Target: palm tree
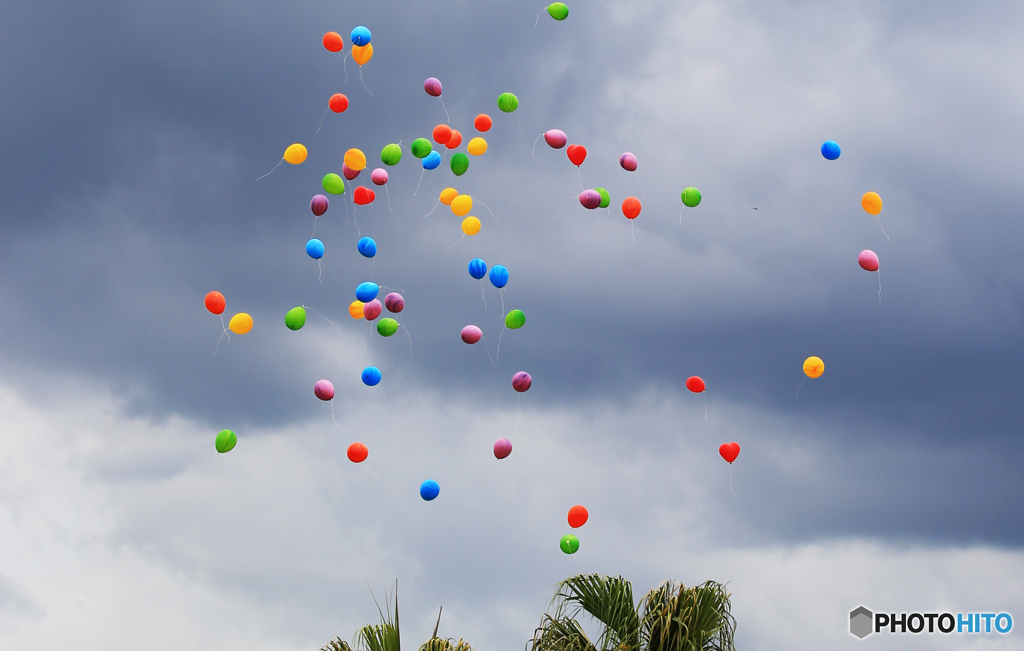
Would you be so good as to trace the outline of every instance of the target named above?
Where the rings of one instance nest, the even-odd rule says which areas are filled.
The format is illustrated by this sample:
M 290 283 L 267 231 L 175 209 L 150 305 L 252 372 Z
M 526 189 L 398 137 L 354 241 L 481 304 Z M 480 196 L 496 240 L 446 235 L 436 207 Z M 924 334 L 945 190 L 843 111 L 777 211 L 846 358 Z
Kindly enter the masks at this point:
M 653 589 L 635 605 L 631 584 L 622 577 L 607 577 L 595 574 L 573 576 L 560 583 L 552 603 L 556 605 L 553 614 L 545 614 L 531 641 L 527 645 L 528 651 L 734 651 L 735 621 L 731 614 L 730 596 L 721 584 L 711 581 L 690 588 L 668 581 Z M 597 643 L 591 641 L 576 618 L 583 611 L 598 621 L 602 627 Z

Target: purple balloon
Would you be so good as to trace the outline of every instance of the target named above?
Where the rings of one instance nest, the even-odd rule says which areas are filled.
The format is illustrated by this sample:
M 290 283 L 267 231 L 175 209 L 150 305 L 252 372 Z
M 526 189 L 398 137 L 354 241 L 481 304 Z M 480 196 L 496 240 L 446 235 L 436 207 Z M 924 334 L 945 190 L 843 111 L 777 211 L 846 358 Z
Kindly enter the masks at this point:
M 386 184 L 388 180 L 388 174 L 385 169 L 379 168 L 375 168 L 371 174 L 371 181 L 376 185 L 380 186 Z
M 512 444 L 508 439 L 502 438 L 494 442 L 493 450 L 494 456 L 498 459 L 504 459 L 510 455 L 512 451 Z
M 384 304 L 387 310 L 392 313 L 401 313 L 405 305 L 404 298 L 398 293 L 393 292 L 388 294 L 385 298 Z M 364 308 L 364 314 L 365 312 L 365 306 Z
M 369 321 L 372 321 L 381 315 L 382 309 L 382 304 L 378 299 L 374 299 L 363 306 L 364 318 Z
M 557 129 L 546 131 L 543 137 L 549 146 L 556 149 L 560 149 L 566 145 L 567 141 L 567 137 L 565 133 Z
M 521 393 L 529 390 L 532 385 L 532 378 L 528 373 L 520 371 L 513 376 L 512 383 L 514 390 Z
M 474 325 L 466 325 L 461 332 L 461 338 L 465 344 L 476 344 L 482 337 L 482 330 L 478 327 Z
M 437 79 L 432 77 L 425 80 L 424 87 L 425 92 L 434 97 L 440 97 L 442 93 L 442 87 L 441 82 Z
M 579 196 L 579 201 L 584 208 L 591 209 L 595 209 L 599 207 L 601 202 L 601 195 L 595 190 L 590 189 L 582 192 Z
M 635 155 L 629 152 L 626 152 L 620 156 L 619 164 L 622 168 L 628 171 L 636 171 L 638 164 Z
M 353 180 L 359 176 L 362 170 L 353 170 L 343 163 L 342 169 L 344 177 L 349 181 Z
M 311 199 L 310 206 L 311 210 L 315 216 L 319 217 L 327 212 L 329 205 L 328 199 L 323 195 L 318 194 Z
M 324 378 L 315 383 L 314 388 L 314 393 L 316 397 L 323 401 L 329 401 L 333 399 L 335 395 L 335 389 L 332 383 Z

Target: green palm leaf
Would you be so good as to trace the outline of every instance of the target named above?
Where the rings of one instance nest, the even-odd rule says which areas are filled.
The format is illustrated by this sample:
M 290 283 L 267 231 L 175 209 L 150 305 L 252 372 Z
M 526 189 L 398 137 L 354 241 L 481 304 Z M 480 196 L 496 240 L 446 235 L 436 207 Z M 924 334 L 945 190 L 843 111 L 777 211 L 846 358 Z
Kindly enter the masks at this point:
M 640 624 L 633 598 L 632 585 L 622 577 L 607 577 L 596 574 L 572 576 L 560 584 L 556 599 L 561 599 L 556 617 L 568 616 L 574 618 L 582 609 L 604 625 L 604 629 L 596 646 L 603 651 L 640 651 Z

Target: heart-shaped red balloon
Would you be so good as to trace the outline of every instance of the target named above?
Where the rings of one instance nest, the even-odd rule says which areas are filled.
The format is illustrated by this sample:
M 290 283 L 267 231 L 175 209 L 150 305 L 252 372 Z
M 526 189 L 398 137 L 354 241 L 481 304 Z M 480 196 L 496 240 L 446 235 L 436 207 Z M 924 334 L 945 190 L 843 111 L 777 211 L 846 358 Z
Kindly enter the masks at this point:
M 730 465 L 737 458 L 740 452 L 740 448 L 739 444 L 735 442 L 722 444 L 719 449 L 720 454 Z
M 577 166 L 582 165 L 587 155 L 587 151 L 585 147 L 580 145 L 570 145 L 567 149 L 567 155 L 571 162 Z
M 358 186 L 353 193 L 353 200 L 358 205 L 365 205 L 374 201 L 375 197 L 375 193 L 371 190 L 363 186 Z

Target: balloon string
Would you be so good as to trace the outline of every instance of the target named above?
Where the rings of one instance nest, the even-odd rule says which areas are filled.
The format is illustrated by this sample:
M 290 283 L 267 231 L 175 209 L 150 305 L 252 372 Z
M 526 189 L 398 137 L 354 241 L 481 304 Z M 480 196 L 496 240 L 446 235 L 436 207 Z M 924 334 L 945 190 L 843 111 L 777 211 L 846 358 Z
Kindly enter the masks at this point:
M 684 208 L 682 206 L 680 210 L 679 224 L 680 226 L 682 222 L 683 212 Z
M 536 29 L 539 23 L 539 19 L 540 17 L 544 12 L 547 8 L 545 6 L 545 8 L 541 10 L 538 14 L 536 18 L 535 25 L 534 29 Z
M 282 158 L 274 167 L 271 171 L 257 178 L 256 181 L 258 181 L 267 176 L 268 176 L 274 171 L 284 162 L 284 158 Z
M 323 315 L 313 308 L 308 306 L 303 305 L 302 307 L 305 309 L 308 309 L 312 311 L 322 318 L 327 321 L 333 325 L 337 325 L 335 323 L 326 317 L 323 316 Z
M 357 230 L 357 236 L 361 236 L 361 231 L 358 225 L 358 221 L 356 217 L 359 213 L 358 209 L 354 204 L 353 209 L 353 222 Z
M 544 134 L 542 133 L 536 138 L 533 147 L 533 151 L 532 156 L 536 157 L 535 156 L 535 154 L 536 146 L 539 140 Z
M 334 422 L 335 426 L 340 430 L 342 429 L 338 423 L 336 422 L 333 407 L 333 397 L 329 402 L 331 406 L 332 418 L 332 422 Z
M 323 121 L 326 114 L 330 109 L 328 109 L 323 113 L 320 124 L 317 130 L 314 135 L 318 134 L 322 127 Z
M 496 354 L 496 358 L 499 363 L 500 361 L 500 351 L 501 339 L 506 328 L 502 328 L 501 333 L 499 336 L 499 340 L 497 349 Z
M 705 420 L 708 421 L 707 410 L 707 393 L 706 388 L 704 392 L 705 410 Z
M 481 278 L 480 282 L 482 297 L 485 308 L 485 313 L 487 310 L 487 306 L 485 288 L 484 284 L 482 279 Z
M 369 94 L 370 94 L 372 98 L 373 96 L 372 90 L 371 92 L 366 85 L 362 75 L 362 67 L 360 64 L 359 69 L 359 77 L 362 84 Z
M 881 302 L 881 291 L 880 274 L 880 270 L 877 270 L 879 287 L 878 293 L 879 303 Z
M 230 335 L 228 329 L 224 323 L 223 315 L 221 313 L 220 318 L 222 325 L 222 332 L 220 337 L 215 348 L 214 356 L 216 355 L 219 349 L 219 345 L 226 335 L 229 344 L 230 342 Z
M 504 288 L 500 288 L 499 293 L 501 298 L 502 312 L 501 319 L 504 319 L 505 313 L 505 308 L 503 299 L 504 293 Z
M 465 238 L 465 234 L 463 234 L 463 236 L 457 242 L 452 245 L 445 251 L 444 255 L 446 256 L 449 251 L 457 245 Z
M 412 356 L 413 355 L 412 344 L 411 336 L 408 330 L 408 328 L 403 326 L 402 329 L 405 333 L 407 337 L 409 345 L 410 356 Z
M 485 350 L 489 359 L 489 360 L 495 368 L 497 368 L 497 364 L 496 364 L 494 359 L 490 356 L 489 350 L 487 346 L 486 338 L 482 336 L 482 338 L 484 345 Z
M 638 172 L 634 172 L 635 175 L 641 190 L 642 197 L 646 202 L 646 199 L 643 187 L 641 182 L 640 181 L 639 174 Z
M 348 54 L 346 51 L 343 56 L 343 68 L 345 76 L 345 83 L 346 85 L 348 81 L 347 62 L 347 58 Z
M 420 178 L 413 196 L 416 196 L 420 187 L 425 172 L 424 168 L 422 171 L 421 169 L 421 176 Z
M 562 212 L 572 199 L 574 199 L 577 197 L 573 197 L 569 199 L 568 199 L 559 211 L 555 213 L 552 217 L 554 220 L 556 216 Z
M 634 230 L 635 220 L 630 220 L 631 229 L 631 233 L 633 241 L 635 242 L 635 234 Z
M 390 199 L 390 194 L 387 185 L 385 184 L 386 195 L 387 197 L 389 209 L 389 214 L 392 214 L 392 211 Z
M 322 265 L 320 260 L 318 259 L 317 261 L 319 270 L 318 279 L 319 283 L 320 282 L 321 286 L 323 286 L 322 279 Z
M 500 218 L 497 217 L 485 203 L 479 200 L 476 200 L 476 202 L 485 207 L 494 219 L 500 221 Z
M 733 478 L 731 468 L 732 468 L 732 464 L 730 462 L 729 466 L 730 484 L 730 490 L 734 496 L 737 496 L 734 490 L 733 489 Z
M 439 199 L 431 211 L 422 217 L 425 218 L 431 215 L 436 209 L 440 204 L 440 199 Z
M 800 392 L 800 391 L 806 380 L 806 375 L 801 382 L 796 393 L 796 397 L 799 398 Z
M 889 241 L 889 237 L 886 232 L 885 233 L 884 227 L 881 223 L 880 219 L 881 218 L 876 216 L 876 220 L 877 220 L 884 235 L 886 236 L 887 242 Z
M 582 181 L 581 172 L 581 171 L 579 166 L 577 166 L 578 174 L 581 190 L 582 192 L 584 189 Z
M 444 110 L 445 111 L 448 124 L 450 124 L 450 116 L 448 113 L 443 101 L 443 99 L 439 94 L 438 99 Z
M 313 230 L 311 234 L 311 239 L 315 232 L 316 226 L 318 221 L 316 217 L 314 219 L 314 226 Z

